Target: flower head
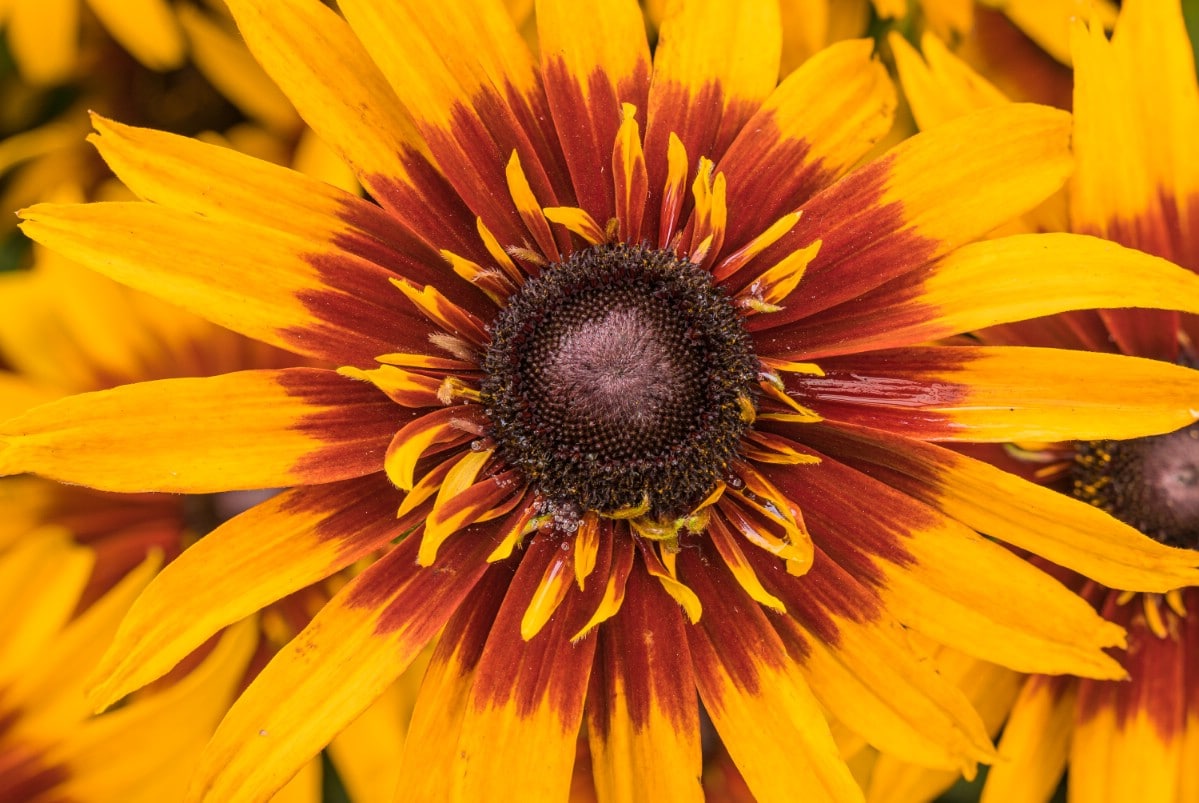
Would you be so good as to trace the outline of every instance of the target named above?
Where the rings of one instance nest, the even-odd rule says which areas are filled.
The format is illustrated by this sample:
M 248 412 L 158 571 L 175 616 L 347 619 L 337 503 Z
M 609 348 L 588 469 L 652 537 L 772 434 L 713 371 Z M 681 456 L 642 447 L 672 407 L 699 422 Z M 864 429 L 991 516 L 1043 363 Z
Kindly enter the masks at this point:
M 231 4 L 249 45 L 312 126 L 347 159 L 376 203 L 196 141 L 97 120 L 101 153 L 145 203 L 31 208 L 26 232 L 114 277 L 177 302 L 244 333 L 338 367 L 273 370 L 131 385 L 45 405 L 0 426 L 0 466 L 108 488 L 201 492 L 260 487 L 292 488 L 218 528 L 166 569 L 139 600 L 100 671 L 97 701 L 108 702 L 160 675 L 210 632 L 365 556 L 382 556 L 347 584 L 240 697 L 205 753 L 194 795 L 264 799 L 386 687 L 439 632 L 401 763 L 413 799 L 564 798 L 581 729 L 587 732 L 597 792 L 605 799 L 695 798 L 700 767 L 698 694 L 729 752 L 759 799 L 788 799 L 801 779 L 815 798 L 854 799 L 859 793 L 834 744 L 821 705 L 871 741 L 935 766 L 968 767 L 991 754 L 981 723 L 906 637 L 904 627 L 1022 670 L 1118 677 L 1122 670 L 1100 650 L 1122 636 L 1082 601 L 975 529 L 1098 574 L 1132 572 L 1147 588 L 1197 576 L 1195 559 L 1150 543 L 1081 502 L 1053 502 L 1072 516 L 1050 533 L 1024 503 L 1025 483 L 930 442 L 1139 437 L 1191 424 L 1196 373 L 1159 362 L 1041 350 L 926 345 L 966 329 L 1098 303 L 1195 307 L 1197 278 L 1167 263 L 1112 246 L 1094 268 L 1096 244 L 1082 237 L 1029 237 L 967 245 L 1056 189 L 1069 169 L 1066 114 L 1032 106 L 987 111 L 908 141 L 866 167 L 851 169 L 890 125 L 895 93 L 868 41 L 834 46 L 779 83 L 779 18 L 774 2 L 695 3 L 665 22 L 652 59 L 635 2 L 539 3 L 540 66 L 498 3 L 341 2 L 345 20 L 316 1 Z M 1154 283 L 1127 294 L 1120 277 L 1139 270 Z M 1065 293 L 1058 283 L 1086 263 L 1091 273 Z
M 1033 557 L 1130 634 L 1127 648 L 1112 651 L 1129 672 L 1124 682 L 1035 675 L 1025 678 L 992 667 L 982 670 L 992 682 L 973 686 L 975 697 L 992 699 L 994 731 L 1007 718 L 998 761 L 988 779 L 983 800 L 1047 799 L 1069 764 L 1070 795 L 1080 800 L 1127 799 L 1172 801 L 1184 796 L 1189 777 L 1182 751 L 1195 734 L 1196 693 L 1192 667 L 1199 658 L 1199 588 L 1180 577 L 1173 587 L 1145 589 L 1130 576 L 1106 576 L 1101 583 Z M 1199 94 L 1189 42 L 1178 3 L 1125 2 L 1110 42 L 1098 17 L 1073 24 L 1076 171 L 1068 188 L 1069 226 L 1075 231 L 1098 235 L 1199 271 L 1199 165 L 1188 133 L 1199 123 Z M 1199 471 L 1199 431 L 1193 425 L 1171 433 L 1128 440 L 1088 439 L 1059 443 L 1027 443 L 995 450 L 989 459 L 1107 513 L 1159 543 L 1194 555 L 1199 548 L 1197 476 Z M 1132 355 L 1195 366 L 1195 316 L 1161 311 L 1108 309 L 1076 312 L 989 328 L 977 334 L 984 342 L 1043 346 Z M 918 119 L 931 125 L 958 112 L 937 98 L 953 97 L 972 106 L 985 94 L 960 82 L 962 68 L 926 47 L 927 67 L 910 51 L 901 60 L 901 70 Z M 880 787 L 895 783 L 897 763 L 881 758 Z

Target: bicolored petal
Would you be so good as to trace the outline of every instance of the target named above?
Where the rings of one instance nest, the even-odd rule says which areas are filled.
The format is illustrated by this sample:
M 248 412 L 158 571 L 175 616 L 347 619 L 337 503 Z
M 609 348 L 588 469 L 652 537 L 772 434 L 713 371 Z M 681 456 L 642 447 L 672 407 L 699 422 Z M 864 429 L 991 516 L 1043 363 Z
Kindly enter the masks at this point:
M 355 195 L 302 174 L 232 150 L 163 132 L 125 126 L 94 115 L 93 120 L 97 133 L 90 138 L 113 171 L 138 197 L 175 209 L 218 220 L 251 223 L 326 244 L 381 265 L 415 283 L 453 286 L 457 297 L 476 313 L 489 309 L 483 296 L 465 289 L 465 284 L 451 277 L 437 251 L 378 206 Z
M 1137 307 L 1199 312 L 1199 276 L 1165 260 L 1092 236 L 1056 234 L 1014 235 L 963 246 L 924 269 L 913 272 L 804 321 L 804 340 L 777 352 L 793 359 L 810 359 L 917 344 L 999 324 L 1079 309 L 1124 308 Z
M 917 347 L 822 359 L 823 377 L 785 375 L 788 396 L 830 421 L 877 428 L 918 439 L 981 442 L 1043 442 L 1131 438 L 1171 431 L 1193 423 L 1199 416 L 1194 400 L 1199 396 L 1199 372 L 1156 360 L 1060 349 L 1008 347 Z
M 616 211 L 612 180 L 607 173 L 616 134 L 622 122 L 622 104 L 629 103 L 639 112 L 644 125 L 650 70 L 650 57 L 642 12 L 636 3 L 623 0 L 581 3 L 562 0 L 543 0 L 537 4 L 536 16 L 540 41 L 541 69 L 558 139 L 562 147 L 579 206 L 603 226 Z M 639 240 L 635 232 L 624 235 L 629 242 Z
M 372 387 L 324 370 L 297 368 L 274 371 L 247 371 L 205 378 L 158 380 L 68 397 L 36 408 L 0 426 L 0 474 L 34 473 L 67 482 L 120 492 L 158 491 L 200 493 L 324 483 L 380 471 L 388 442 L 405 413 Z
M 687 641 L 678 607 L 655 580 L 639 568 L 630 573 L 625 600 L 618 615 L 601 627 L 588 700 L 588 724 L 596 792 L 601 803 L 675 801 L 702 801 L 700 727 L 691 666 L 687 659 Z
M 427 337 L 433 330 L 389 284 L 396 275 L 386 267 L 331 243 L 262 225 L 184 212 L 146 203 L 109 202 L 80 205 L 40 205 L 24 210 L 23 230 L 34 239 L 107 276 L 188 309 L 230 329 L 298 353 L 339 364 L 370 367 L 376 355 L 400 350 L 418 352 L 429 349 Z
M 441 634 L 420 686 L 400 761 L 399 775 L 405 780 L 395 791 L 395 803 L 420 803 L 437 800 L 453 800 L 451 790 L 461 769 L 458 753 L 452 748 L 457 743 L 466 713 L 467 702 L 483 650 L 515 568 L 512 562 L 490 566 L 472 591 L 467 605 L 462 605 L 449 620 Z
M 879 431 L 837 425 L 819 428 L 812 439 L 817 448 L 835 451 L 845 462 L 882 480 L 980 532 L 1046 558 L 1111 587 L 1160 592 L 1199 582 L 1199 557 L 1191 550 L 1168 547 L 1143 536 L 1140 532 L 1095 507 L 958 452 Z
M 1079 682 L 1071 678 L 1039 676 L 1031 676 L 1027 680 L 1014 704 L 999 745 L 999 754 L 988 775 L 982 798 L 985 803 L 1000 803 L 1013 800 L 1045 800 L 1051 797 L 1065 769 L 1075 722 L 1074 717 Z
M 228 4 L 252 53 L 292 102 L 308 124 L 349 164 L 370 194 L 432 248 L 450 248 L 457 253 L 472 255 L 477 246 L 469 233 L 474 220 L 446 182 L 404 107 L 344 20 L 318 0 L 265 4 L 243 0 L 232 0 Z
M 1186 254 L 1177 253 L 1187 225 L 1170 224 L 1181 212 L 1184 220 L 1192 220 L 1199 193 L 1199 166 L 1194 158 L 1193 133 L 1199 126 L 1199 87 L 1196 82 L 1194 56 L 1179 3 L 1144 0 L 1125 3 L 1110 43 L 1101 24 L 1088 29 L 1079 21 L 1072 28 L 1072 47 L 1075 61 L 1074 146 L 1078 167 L 1070 187 L 1071 219 L 1075 230 L 1095 233 L 1186 264 Z M 1195 259 L 1194 239 L 1188 255 Z
M 699 621 L 685 629 L 699 695 L 720 736 L 757 800 L 765 802 L 795 800 L 794 778 L 804 778 L 804 798 L 814 801 L 850 801 L 862 799 L 862 793 L 839 755 L 824 714 L 783 643 L 759 605 L 749 598 L 718 560 L 704 561 L 698 550 L 688 549 L 679 552 L 680 577 L 696 592 L 705 610 Z
M 339 4 L 348 21 L 405 106 L 450 184 L 464 201 L 506 245 L 520 245 L 528 235 L 508 190 L 504 167 L 514 151 L 520 158 L 534 195 L 542 206 L 570 205 L 572 193 L 546 99 L 527 45 L 516 29 L 509 11 L 497 0 L 437 4 L 352 0 Z
M 783 81 L 745 125 L 717 165 L 728 181 L 729 226 L 725 242 L 728 249 L 740 248 L 762 231 L 764 222 L 774 220 L 801 207 L 816 192 L 832 183 L 854 164 L 890 129 L 896 103 L 895 89 L 882 64 L 872 57 L 873 43 L 867 39 L 836 44 L 820 52 Z
M 400 536 L 394 515 L 400 496 L 381 475 L 286 491 L 228 521 L 196 543 L 159 574 L 130 611 L 94 676 L 100 681 L 92 693 L 94 703 L 102 709 L 160 676 L 219 630 L 292 593 L 330 575 Z
M 1163 638 L 1149 631 L 1140 599 L 1120 606 L 1116 594 L 1109 594 L 1103 613 L 1129 628 L 1129 647 L 1122 657 L 1131 677 L 1125 684 L 1084 680 L 1079 686 L 1077 717 L 1070 752 L 1072 794 L 1083 800 L 1110 803 L 1127 800 L 1175 800 L 1180 779 L 1188 770 L 1182 763 L 1183 729 L 1188 717 L 1186 696 L 1188 655 L 1183 650 L 1185 642 L 1177 626 Z
M 649 96 L 645 145 L 651 193 L 655 199 L 667 182 L 670 141 L 674 135 L 689 158 L 692 171 L 701 156 L 717 163 L 738 132 L 777 85 L 781 44 L 781 25 L 777 3 L 753 1 L 734 3 L 705 0 L 686 6 L 672 7 L 673 14 L 663 21 L 654 56 L 654 67 Z M 652 201 L 647 211 L 646 229 L 651 235 L 657 228 L 658 209 Z
M 575 740 L 583 719 L 583 706 L 597 641 L 593 635 L 571 642 L 569 629 L 580 594 L 569 594 L 561 609 L 539 633 L 526 641 L 521 634 L 521 622 L 543 583 L 546 569 L 561 550 L 562 536 L 553 531 L 542 531 L 534 538 L 521 559 L 483 648 L 466 705 L 456 752 L 458 758 L 450 800 L 564 800 L 568 794 L 575 754 Z
M 886 613 L 877 594 L 824 554 L 819 554 L 808 572 L 801 577 L 791 576 L 777 560 L 761 557 L 753 561 L 765 585 L 786 602 L 788 615 L 773 624 L 818 699 L 833 718 L 854 730 L 880 750 L 926 766 L 972 772 L 976 761 L 988 761 L 994 755 L 987 733 L 966 697 L 932 670 L 928 656 L 915 645 L 903 626 Z
M 902 624 L 961 651 L 1019 670 L 1055 674 L 1067 672 L 1098 677 L 1123 677 L 1123 669 L 1101 649 L 1122 643 L 1122 630 L 1097 615 L 1090 605 L 1026 561 L 934 509 L 825 455 L 820 465 L 805 468 L 803 472 L 768 469 L 769 476 L 803 510 L 817 546 L 863 584 L 875 588 L 884 605 Z
M 448 543 L 434 566 L 424 570 L 415 564 L 417 540 L 410 537 L 348 583 L 289 645 L 277 654 L 231 708 L 203 754 L 190 792 L 190 800 L 224 801 L 233 798 L 263 802 L 387 688 L 443 626 L 468 595 L 487 567 L 484 558 L 495 544 L 485 531 Z
M 763 266 L 777 263 L 783 256 L 820 238 L 823 244 L 805 277 L 779 313 L 753 317 L 746 325 L 753 330 L 781 327 L 858 296 L 978 238 L 1045 199 L 1064 182 L 1072 166 L 1068 148 L 1070 117 L 1062 111 L 1026 104 L 1013 104 L 976 112 L 907 139 L 879 159 L 851 173 L 804 204 L 802 217 L 791 231 L 758 257 Z M 794 348 L 803 338 L 801 324 L 773 334 L 780 350 Z

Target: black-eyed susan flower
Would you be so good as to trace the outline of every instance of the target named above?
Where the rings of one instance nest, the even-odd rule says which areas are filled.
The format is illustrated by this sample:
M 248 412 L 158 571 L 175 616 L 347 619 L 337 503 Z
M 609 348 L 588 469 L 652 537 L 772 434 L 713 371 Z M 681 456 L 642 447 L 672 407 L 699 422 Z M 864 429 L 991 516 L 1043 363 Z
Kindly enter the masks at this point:
M 28 209 L 26 232 L 107 274 L 338 370 L 305 367 L 131 385 L 46 404 L 0 427 L 0 466 L 114 490 L 210 492 L 263 487 L 293 488 L 225 523 L 165 569 L 140 598 L 99 672 L 96 702 L 107 703 L 159 676 L 217 629 L 378 549 L 387 553 L 348 583 L 239 698 L 204 754 L 192 797 L 265 799 L 389 684 L 438 633 L 401 761 L 402 799 L 565 799 L 580 731 L 585 731 L 601 800 L 699 798 L 699 699 L 752 792 L 762 800 L 855 799 L 861 793 L 836 752 L 825 709 L 875 743 L 932 766 L 968 768 L 991 752 L 980 722 L 913 647 L 907 629 L 1024 671 L 1120 676 L 1102 647 L 1122 643 L 1118 627 L 975 528 L 1097 576 L 1156 590 L 1196 578 L 1195 555 L 1152 543 L 1094 509 L 999 472 L 992 474 L 932 443 L 1135 437 L 1190 425 L 1197 376 L 1187 368 L 1112 355 L 925 344 L 967 329 L 1083 306 L 1194 305 L 1197 278 L 1163 261 L 1068 234 L 968 244 L 1051 193 L 1069 172 L 1067 115 L 1025 106 L 983 112 L 906 142 L 871 164 L 850 170 L 891 123 L 894 90 L 866 41 L 831 47 L 779 83 L 779 12 L 773 2 L 683 4 L 663 25 L 652 61 L 636 3 L 538 3 L 539 66 L 500 3 L 341 2 L 345 20 L 316 1 L 230 4 L 252 50 L 316 131 L 352 164 L 374 203 L 218 147 L 99 120 L 98 148 L 142 202 Z M 879 456 L 922 461 L 927 483 L 896 476 Z M 1056 528 L 1026 506 L 1029 489 L 1051 498 Z M 954 492 L 975 506 L 949 513 Z
M 1089 600 L 1104 616 L 1129 630 L 1128 648 L 1115 652 L 1130 674 L 1126 683 L 1036 675 L 1026 678 L 951 655 L 963 678 L 990 676 L 968 692 L 973 699 L 999 701 L 993 726 L 1007 720 L 998 758 L 983 792 L 984 801 L 1048 800 L 1068 763 L 1070 799 L 1079 801 L 1188 800 L 1196 791 L 1188 763 L 1199 726 L 1199 695 L 1193 667 L 1199 658 L 1198 589 L 1193 585 L 1138 594 L 1119 582 L 1101 584 L 1033 557 Z M 1099 235 L 1199 270 L 1199 162 L 1189 141 L 1199 119 L 1199 97 L 1190 45 L 1178 3 L 1126 2 L 1110 42 L 1097 21 L 1074 29 L 1076 170 L 1069 188 L 1069 225 L 1076 231 Z M 1092 440 L 1053 444 L 1024 444 L 991 456 L 993 462 L 1033 478 L 1112 515 L 1159 542 L 1181 549 L 1199 550 L 1195 471 L 1199 470 L 1199 432 L 1192 426 L 1169 434 L 1126 441 Z M 1194 366 L 1196 325 L 1193 316 L 1149 311 L 1108 310 L 1070 313 L 981 331 L 983 341 L 1126 353 Z M 917 117 L 932 126 L 987 98 L 1003 101 L 942 53 L 928 58 L 927 69 L 909 51 L 900 62 Z M 932 792 L 947 783 L 883 758 L 875 768 L 878 801 L 900 785 Z

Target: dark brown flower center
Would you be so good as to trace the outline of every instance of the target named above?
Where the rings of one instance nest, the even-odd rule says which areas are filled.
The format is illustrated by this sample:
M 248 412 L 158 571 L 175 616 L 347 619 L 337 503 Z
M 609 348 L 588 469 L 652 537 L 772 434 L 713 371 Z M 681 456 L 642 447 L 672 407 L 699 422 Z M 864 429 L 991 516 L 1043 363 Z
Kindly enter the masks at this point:
M 1102 441 L 1083 444 L 1077 448 L 1073 469 L 1073 493 L 1076 497 L 1102 508 L 1121 520 L 1162 543 L 1199 550 L 1199 424 L 1169 434 L 1123 441 Z
M 704 270 L 665 251 L 621 245 L 600 245 L 580 251 L 526 283 L 489 327 L 492 340 L 484 361 L 483 400 L 500 456 L 523 471 L 536 489 L 551 502 L 574 510 L 608 512 L 648 504 L 652 516 L 681 517 L 704 498 L 726 473 L 745 428 L 744 404 L 752 399 L 759 365 L 736 308 Z

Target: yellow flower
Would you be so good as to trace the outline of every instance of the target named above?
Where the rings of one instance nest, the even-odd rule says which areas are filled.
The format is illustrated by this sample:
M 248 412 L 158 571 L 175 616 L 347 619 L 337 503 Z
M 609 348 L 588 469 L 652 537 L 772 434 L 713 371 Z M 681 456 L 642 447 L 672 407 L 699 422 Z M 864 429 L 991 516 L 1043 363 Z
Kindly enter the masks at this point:
M 27 209 L 26 233 L 113 277 L 337 370 L 293 368 L 134 384 L 48 403 L 0 426 L 0 467 L 108 489 L 211 493 L 247 488 L 292 487 L 216 530 L 162 571 L 131 611 L 100 671 L 95 701 L 106 704 L 153 680 L 220 628 L 375 551 L 387 553 L 345 585 L 242 694 L 204 753 L 193 798 L 264 800 L 390 684 L 439 632 L 399 767 L 410 799 L 566 799 L 580 731 L 586 730 L 600 799 L 695 799 L 700 793 L 699 698 L 747 785 L 760 800 L 859 798 L 825 720 L 825 709 L 873 743 L 935 767 L 969 769 L 992 754 L 980 720 L 912 645 L 909 631 L 1021 670 L 1117 678 L 1122 669 L 1101 651 L 1122 636 L 1076 596 L 977 531 L 1094 575 L 1154 590 L 1199 579 L 1196 556 L 1160 547 L 1096 510 L 934 444 L 1137 437 L 1190 425 L 1199 374 L 1163 363 L 1064 351 L 927 345 L 965 330 L 1092 305 L 1199 307 L 1199 279 L 1161 260 L 1071 234 L 972 242 L 1055 191 L 1069 172 L 1068 115 L 1025 105 L 985 111 L 908 140 L 872 163 L 852 169 L 891 125 L 895 91 L 866 40 L 830 47 L 778 83 L 782 28 L 774 2 L 689 3 L 664 22 L 652 61 L 641 11 L 632 1 L 538 3 L 539 65 L 500 2 L 409 3 L 345 0 L 345 20 L 315 0 L 230 4 L 251 49 L 310 124 L 354 169 L 375 203 L 225 149 L 99 119 L 97 147 L 142 202 Z M 1150 280 L 1129 288 L 1130 270 Z
M 972 699 L 994 703 L 993 732 L 1007 718 L 999 756 L 984 790 L 983 801 L 1048 800 L 1068 763 L 1071 799 L 1091 801 L 1141 800 L 1164 803 L 1187 798 L 1195 789 L 1186 758 L 1199 730 L 1194 664 L 1199 660 L 1199 590 L 1192 582 L 1146 594 L 1115 577 L 1098 583 L 1051 564 L 1042 563 L 1107 617 L 1130 631 L 1128 648 L 1114 652 L 1129 673 L 1125 683 L 1036 675 L 1026 678 L 956 656 L 944 657 L 958 666 L 961 679 L 989 677 L 969 690 Z M 1191 143 L 1199 120 L 1199 94 L 1191 49 L 1178 2 L 1126 1 L 1110 42 L 1098 21 L 1074 24 L 1074 144 L 1076 167 L 1068 192 L 1068 224 L 1073 231 L 1099 235 L 1199 271 L 1199 160 Z M 1094 440 L 1011 448 L 991 459 L 1105 511 L 1179 553 L 1199 550 L 1199 522 L 1194 478 L 1199 466 L 1199 432 L 1193 426 L 1170 434 L 1124 441 Z M 983 341 L 1122 353 L 1191 365 L 1196 363 L 1194 316 L 1165 312 L 1115 309 L 1072 313 L 984 330 Z M 927 40 L 924 65 L 912 50 L 896 50 L 905 85 L 920 124 L 932 128 L 972 108 L 1005 101 L 1003 97 Z M 872 796 L 879 800 L 929 797 L 949 783 L 884 757 L 875 765 Z M 1129 285 L 1149 280 L 1129 273 Z

